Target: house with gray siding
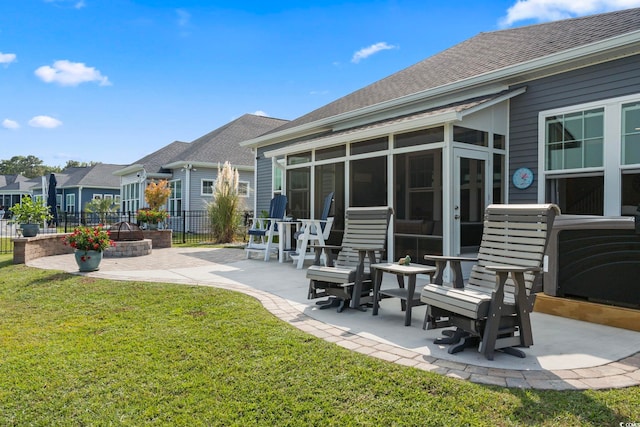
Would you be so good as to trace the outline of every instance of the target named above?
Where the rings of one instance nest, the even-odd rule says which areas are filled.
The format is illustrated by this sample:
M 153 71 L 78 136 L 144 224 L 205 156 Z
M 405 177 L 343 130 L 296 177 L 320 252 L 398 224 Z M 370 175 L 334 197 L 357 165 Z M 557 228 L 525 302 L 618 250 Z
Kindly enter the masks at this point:
M 475 252 L 479 244 L 484 208 L 491 203 L 557 202 L 564 213 L 615 216 L 632 214 L 640 202 L 640 12 L 638 8 L 479 34 L 448 49 L 241 144 L 256 151 L 257 210 L 266 209 L 271 196 L 279 192 L 289 196 L 289 215 L 300 218 L 318 216 L 325 194 L 334 190 L 335 239 L 337 243 L 345 209 L 350 206 L 393 206 L 395 216 L 390 228 L 388 255 L 391 260 L 406 254 L 419 261 L 424 253 L 455 255 Z
M 119 178 L 113 175 L 114 171 L 122 169 L 125 165 L 97 163 L 93 165 L 84 167 L 72 167 L 55 174 L 57 183 L 56 188 L 58 213 L 75 214 L 84 210 L 85 205 L 93 199 L 108 199 L 113 200 L 113 205 L 120 206 L 120 191 Z M 28 179 L 19 175 L 6 185 L 0 188 L 0 200 L 3 200 L 3 204 L 8 207 L 19 203 L 22 196 L 28 195 L 37 200 L 46 200 L 48 191 L 49 173 L 45 176 Z
M 213 188 L 219 168 L 227 161 L 239 172 L 239 192 L 245 209 L 252 210 L 254 206 L 255 186 L 254 167 L 255 155 L 253 149 L 240 146 L 240 142 L 254 138 L 286 123 L 284 120 L 250 114 L 246 114 L 190 142 L 176 141 L 115 172 L 120 178 L 122 197 L 122 211 L 134 213 L 139 209 L 147 206 L 144 196 L 144 190 L 150 182 L 166 179 L 172 191 L 166 207 L 170 214 L 170 227 L 177 230 L 182 228 L 182 216 L 184 211 L 204 211 L 213 199 Z

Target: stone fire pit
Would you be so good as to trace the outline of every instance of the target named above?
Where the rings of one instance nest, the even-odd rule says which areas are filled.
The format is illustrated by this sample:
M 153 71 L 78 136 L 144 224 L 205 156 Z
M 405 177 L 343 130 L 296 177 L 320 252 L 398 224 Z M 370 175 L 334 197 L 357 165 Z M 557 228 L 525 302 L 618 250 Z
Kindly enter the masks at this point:
M 115 246 L 107 248 L 104 252 L 104 257 L 108 258 L 127 257 L 134 257 L 148 255 L 152 252 L 152 239 L 145 239 L 142 231 L 137 225 L 127 222 L 120 222 L 111 226 L 109 230 L 111 235 L 111 239 L 115 242 Z

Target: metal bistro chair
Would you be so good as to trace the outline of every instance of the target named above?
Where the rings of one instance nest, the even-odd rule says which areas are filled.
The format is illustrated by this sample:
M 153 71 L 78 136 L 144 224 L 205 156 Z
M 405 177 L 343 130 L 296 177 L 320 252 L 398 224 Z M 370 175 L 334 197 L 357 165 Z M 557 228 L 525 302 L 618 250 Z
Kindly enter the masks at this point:
M 302 269 L 305 259 L 314 259 L 314 252 L 308 250 L 310 244 L 324 245 L 329 236 L 335 218 L 329 216 L 334 196 L 334 192 L 330 192 L 325 198 L 322 212 L 319 219 L 298 219 L 301 223 L 301 227 L 294 235 L 296 242 L 296 251 L 290 255 L 297 269 Z
M 287 197 L 284 195 L 277 195 L 271 200 L 269 212 L 267 218 L 261 217 L 257 217 L 252 220 L 251 228 L 248 230 L 249 240 L 245 248 L 247 260 L 249 259 L 252 253 L 264 253 L 264 261 L 268 261 L 272 252 L 278 253 L 278 244 L 273 240 L 278 233 L 277 222 L 284 218 L 287 204 Z

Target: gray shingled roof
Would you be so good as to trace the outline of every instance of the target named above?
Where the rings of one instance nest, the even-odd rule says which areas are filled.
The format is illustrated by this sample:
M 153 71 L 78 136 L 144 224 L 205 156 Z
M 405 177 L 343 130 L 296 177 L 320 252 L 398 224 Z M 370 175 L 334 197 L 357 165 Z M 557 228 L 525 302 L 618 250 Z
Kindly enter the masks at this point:
M 93 166 L 85 167 L 69 168 L 57 175 L 56 173 L 57 187 L 76 187 L 80 186 L 85 187 L 112 188 L 120 188 L 120 177 L 113 175 L 115 171 L 122 169 L 125 165 L 109 164 L 98 163 Z
M 228 161 L 235 166 L 254 166 L 254 156 L 249 148 L 241 147 L 239 143 L 257 137 L 286 123 L 285 120 L 249 114 L 245 114 L 239 118 L 193 141 L 176 160 L 222 163 Z
M 481 33 L 446 50 L 300 117 L 280 127 L 276 131 L 284 130 L 376 104 L 452 83 L 567 50 L 635 31 L 640 30 L 640 8 L 626 10 L 492 32 Z
M 286 120 L 248 114 L 244 115 L 196 139 L 190 143 L 181 142 L 177 141 L 150 154 L 133 163 L 142 164 L 148 173 L 171 172 L 161 167 L 176 162 L 203 162 L 215 164 L 228 161 L 235 166 L 254 166 L 254 157 L 250 149 L 238 145 L 242 142 L 259 136 L 286 123 Z
M 30 179 L 20 174 L 9 174 L 7 175 L 0 175 L 0 189 L 3 187 L 14 184 L 14 183 L 25 182 L 29 180 Z
M 175 141 L 170 144 L 142 158 L 134 163 L 143 165 L 146 171 L 150 173 L 159 173 L 163 172 L 166 173 L 171 172 L 162 168 L 163 165 L 168 164 L 180 158 L 182 153 L 190 146 L 188 142 Z

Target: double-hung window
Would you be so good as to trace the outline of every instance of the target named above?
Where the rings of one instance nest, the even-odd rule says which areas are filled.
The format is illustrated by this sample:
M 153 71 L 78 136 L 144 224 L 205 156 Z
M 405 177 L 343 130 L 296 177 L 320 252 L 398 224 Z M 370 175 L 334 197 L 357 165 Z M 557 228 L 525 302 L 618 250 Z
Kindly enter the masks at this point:
M 539 158 L 544 186 L 545 200 L 559 205 L 564 214 L 625 215 L 640 202 L 640 94 L 611 99 L 540 113 L 540 138 L 541 146 Z

